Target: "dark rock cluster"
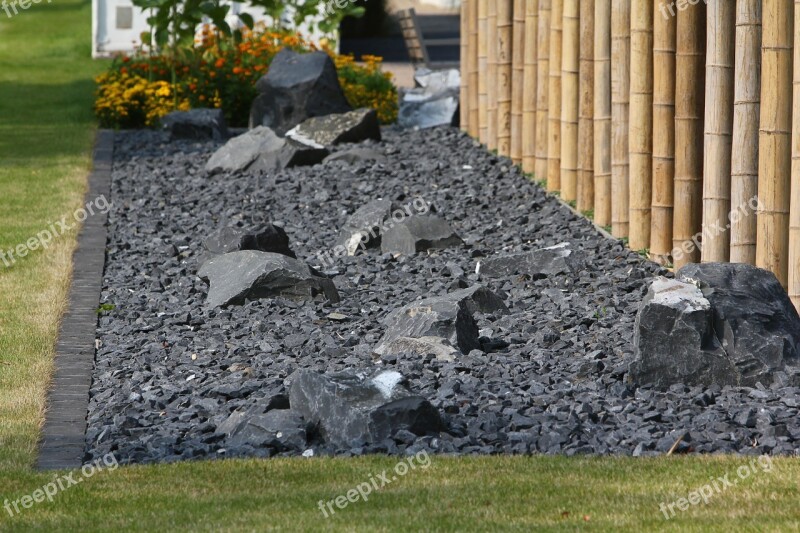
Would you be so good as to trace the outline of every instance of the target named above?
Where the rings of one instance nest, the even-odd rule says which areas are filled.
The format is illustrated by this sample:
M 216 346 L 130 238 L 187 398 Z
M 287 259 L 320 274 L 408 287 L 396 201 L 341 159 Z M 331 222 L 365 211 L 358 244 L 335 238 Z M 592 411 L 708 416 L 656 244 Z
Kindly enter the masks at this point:
M 677 441 L 676 452 L 795 453 L 800 435 L 800 391 L 790 380 L 752 381 L 745 386 L 636 382 L 634 334 L 637 313 L 655 278 L 672 274 L 599 234 L 593 227 L 536 186 L 507 160 L 491 155 L 462 133 L 449 127 L 405 132 L 389 128 L 360 149 L 375 150 L 381 158 L 352 158 L 294 168 L 205 171 L 205 163 L 221 142 L 169 141 L 162 132 L 124 132 L 117 136 L 113 174 L 113 198 L 102 302 L 116 306 L 99 317 L 98 344 L 88 421 L 87 459 L 113 452 L 124 463 L 239 456 L 401 454 L 419 452 L 458 454 L 530 453 L 644 455 L 666 453 Z M 414 247 L 415 253 L 387 253 L 372 243 L 349 254 L 330 254 L 345 231 L 355 232 L 353 214 L 373 201 L 382 220 L 386 207 L 401 208 L 420 198 L 460 239 L 445 246 Z M 198 275 L 213 246 L 207 238 L 222 228 L 238 230 L 214 260 L 230 260 L 216 273 L 250 286 L 222 306 L 207 305 L 215 289 Z M 272 224 L 284 230 L 296 259 L 242 243 Z M 291 281 L 308 292 L 258 289 L 272 277 L 261 268 L 268 263 Z M 753 339 L 731 309 L 714 303 L 725 317 L 714 315 L 715 323 L 738 324 L 726 339 Z M 258 257 L 253 270 L 245 267 L 241 254 Z M 712 304 L 715 297 L 701 283 L 696 289 Z M 334 155 L 358 147 L 345 144 L 332 147 Z M 334 284 L 338 299 L 326 297 L 326 283 Z

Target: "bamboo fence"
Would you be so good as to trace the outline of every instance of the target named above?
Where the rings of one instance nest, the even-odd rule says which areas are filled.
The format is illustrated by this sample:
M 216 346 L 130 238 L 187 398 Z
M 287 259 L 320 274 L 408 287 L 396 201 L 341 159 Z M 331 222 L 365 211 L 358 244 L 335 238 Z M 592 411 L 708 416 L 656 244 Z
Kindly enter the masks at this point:
M 460 47 L 465 68 L 463 128 L 486 145 L 518 163 L 539 181 L 619 238 L 628 237 L 631 248 L 648 250 L 651 258 L 675 269 L 694 261 L 751 263 L 773 272 L 800 309 L 800 0 L 714 0 L 670 4 L 655 0 L 465 0 L 463 5 L 462 33 L 468 41 Z

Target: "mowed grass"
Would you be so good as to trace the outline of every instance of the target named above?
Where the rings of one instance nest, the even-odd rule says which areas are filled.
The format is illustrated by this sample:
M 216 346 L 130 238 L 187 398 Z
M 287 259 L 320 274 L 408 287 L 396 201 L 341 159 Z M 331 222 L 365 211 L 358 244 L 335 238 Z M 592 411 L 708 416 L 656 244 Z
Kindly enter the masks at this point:
M 104 470 L 57 494 L 52 500 L 21 509 L 21 498 L 68 472 L 36 472 L 33 467 L 50 375 L 58 320 L 65 306 L 75 234 L 59 237 L 47 250 L 37 250 L 7 269 L 0 263 L 0 530 L 119 531 L 413 530 L 450 531 L 481 530 L 606 530 L 643 531 L 665 528 L 694 531 L 783 531 L 800 529 L 797 507 L 800 461 L 777 458 L 768 472 L 759 467 L 745 479 L 738 479 L 737 468 L 753 460 L 741 457 L 662 458 L 658 459 L 532 457 L 431 458 L 429 468 L 417 468 L 326 519 L 317 502 L 331 500 L 385 472 L 391 479 L 397 458 L 239 460 L 128 467 Z M 35 5 L 10 20 L 0 10 L 0 251 L 15 247 L 82 205 L 94 127 L 91 113 L 92 77 L 105 66 L 90 59 L 90 2 L 57 0 Z M 659 508 L 724 476 L 737 484 L 686 510 L 667 521 Z M 22 512 L 8 515 L 15 501 Z
M 59 0 L 51 4 L 40 3 L 10 19 L 0 10 L 0 251 L 5 252 L 24 243 L 65 215 L 70 216 L 82 203 L 94 131 L 92 110 L 93 75 L 103 69 L 103 64 L 91 61 L 91 18 L 89 1 Z M 73 232 L 54 240 L 47 250 L 39 249 L 16 261 L 0 262 L 0 477 L 7 469 L 29 468 L 35 459 L 36 445 L 42 420 L 46 388 L 51 373 L 54 341 L 59 317 L 64 309 L 75 237 Z

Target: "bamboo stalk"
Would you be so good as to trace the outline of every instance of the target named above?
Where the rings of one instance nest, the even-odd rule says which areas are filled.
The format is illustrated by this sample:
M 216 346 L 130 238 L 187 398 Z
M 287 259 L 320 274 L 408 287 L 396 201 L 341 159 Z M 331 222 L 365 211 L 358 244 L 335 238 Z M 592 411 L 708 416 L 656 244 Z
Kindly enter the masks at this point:
M 523 114 L 524 100 L 525 50 L 525 31 L 526 13 L 524 0 L 514 0 L 513 11 L 513 37 L 512 70 L 511 128 L 510 157 L 515 164 L 520 164 L 522 160 Z
M 487 146 L 489 150 L 496 150 L 498 138 L 498 56 L 498 0 L 490 0 L 488 5 L 487 24 L 488 55 L 488 135 Z
M 535 172 L 537 127 L 536 120 L 536 110 L 538 83 L 537 71 L 538 67 L 537 57 L 539 0 L 529 0 L 524 3 L 525 15 L 524 69 L 523 73 L 522 134 L 522 168 L 524 172 L 531 173 Z
M 630 97 L 629 154 L 630 161 L 629 196 L 629 246 L 635 250 L 648 249 L 650 244 L 651 208 L 652 192 L 653 90 L 653 3 L 646 0 L 632 1 L 631 14 L 631 74 Z
M 597 224 L 604 227 L 611 225 L 611 35 L 611 0 L 596 0 L 594 8 L 595 37 L 594 50 L 595 73 L 594 78 L 594 195 L 594 219 Z
M 791 182 L 791 195 L 790 218 L 788 287 L 790 297 L 796 308 L 800 310 L 800 105 L 800 53 L 800 4 L 800 0 L 795 0 L 794 9 L 794 44 L 793 87 L 793 103 L 792 163 Z
M 488 145 L 488 126 L 489 122 L 488 103 L 488 89 L 489 85 L 487 77 L 488 67 L 488 10 L 489 0 L 478 0 L 478 57 L 479 83 L 479 139 L 482 144 Z
M 562 85 L 561 118 L 561 197 L 566 201 L 571 202 L 577 199 L 578 130 L 579 110 L 579 85 L 580 31 L 579 0 L 564 0 L 562 23 Z
M 630 22 L 631 0 L 620 0 L 613 5 L 611 23 L 612 47 L 612 144 L 611 148 L 612 184 L 612 234 L 617 237 L 627 237 L 629 229 L 629 173 L 628 140 L 630 73 Z
M 758 190 L 759 202 L 757 222 L 757 241 L 756 263 L 759 267 L 771 270 L 785 288 L 788 276 L 788 237 L 791 171 L 792 85 L 792 67 L 793 27 L 792 0 L 770 0 L 763 3 L 762 76 L 759 148 L 759 173 Z
M 548 104 L 548 136 L 547 169 L 546 177 L 548 191 L 558 191 L 561 187 L 560 173 L 561 159 L 561 104 L 562 82 L 561 78 L 562 58 L 562 50 L 563 10 L 564 0 L 551 0 L 550 25 Z
M 497 90 L 497 149 L 499 154 L 503 156 L 510 156 L 511 146 L 512 92 L 513 94 L 512 81 L 513 67 L 512 63 L 513 47 L 513 0 L 496 0 L 497 10 Z
M 467 13 L 468 17 L 468 23 L 467 72 L 469 89 L 467 103 L 469 113 L 468 130 L 470 135 L 474 138 L 478 138 L 480 130 L 479 125 L 479 94 L 478 41 L 478 4 L 479 0 L 469 0 Z
M 462 77 L 461 75 L 459 106 L 460 119 L 459 126 L 464 131 L 469 131 L 469 116 L 468 97 L 470 90 L 469 85 L 470 79 L 465 68 L 468 63 L 468 19 L 469 3 L 475 0 L 462 0 L 460 11 L 460 62 Z
M 733 2 L 716 0 L 709 3 L 707 10 L 707 21 L 705 123 L 703 184 L 703 239 L 702 262 L 727 262 L 729 258 L 730 235 L 729 228 L 731 173 L 734 85 L 735 31 L 735 6 Z
M 730 257 L 731 262 L 756 264 L 756 248 L 757 226 L 755 210 L 750 203 L 758 195 L 758 147 L 760 114 L 762 19 L 762 0 L 737 0 L 736 26 L 734 119 L 733 124 L 733 145 L 731 163 L 731 204 L 734 210 L 742 206 L 748 206 L 744 216 L 732 217 Z
M 700 260 L 699 239 L 701 230 L 702 210 L 703 128 L 704 90 L 705 77 L 704 60 L 705 38 L 705 5 L 701 2 L 677 13 L 676 82 L 675 139 L 674 215 L 673 222 L 673 256 L 675 269 L 690 263 Z
M 549 119 L 549 52 L 551 8 L 551 0 L 539 0 L 539 7 L 537 37 L 537 69 L 536 110 L 536 142 L 535 177 L 539 182 L 547 179 L 549 137 L 548 133 Z
M 654 51 L 653 140 L 653 182 L 651 208 L 650 258 L 661 264 L 669 264 L 672 244 L 674 187 L 675 129 L 675 80 L 676 16 L 664 16 L 661 0 L 653 0 L 654 6 L 658 6 L 660 12 L 654 14 Z
M 582 213 L 593 209 L 594 205 L 594 127 L 593 123 L 594 107 L 594 0 L 581 0 L 580 9 L 580 55 L 578 149 L 577 208 Z

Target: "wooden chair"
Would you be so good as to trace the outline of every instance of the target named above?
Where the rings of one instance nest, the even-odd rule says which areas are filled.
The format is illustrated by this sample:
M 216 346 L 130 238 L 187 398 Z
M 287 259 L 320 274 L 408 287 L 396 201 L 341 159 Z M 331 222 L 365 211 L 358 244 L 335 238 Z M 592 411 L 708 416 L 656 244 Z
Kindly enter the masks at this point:
M 443 38 L 425 39 L 421 31 L 418 18 L 414 9 L 400 10 L 397 15 L 412 64 L 416 67 L 423 66 L 432 70 L 438 69 L 459 68 L 459 63 L 455 62 L 431 61 L 428 50 L 429 47 L 460 46 L 460 38 Z

